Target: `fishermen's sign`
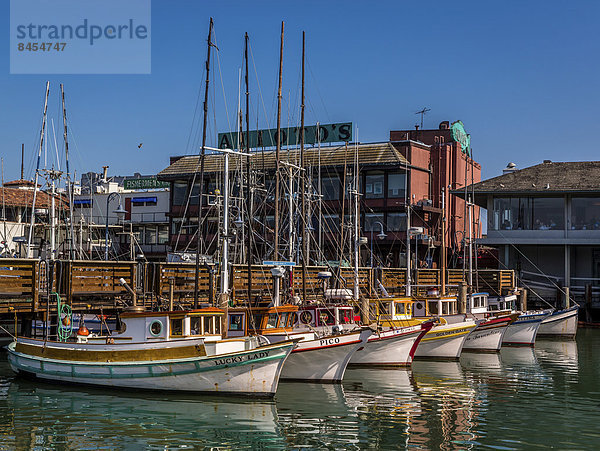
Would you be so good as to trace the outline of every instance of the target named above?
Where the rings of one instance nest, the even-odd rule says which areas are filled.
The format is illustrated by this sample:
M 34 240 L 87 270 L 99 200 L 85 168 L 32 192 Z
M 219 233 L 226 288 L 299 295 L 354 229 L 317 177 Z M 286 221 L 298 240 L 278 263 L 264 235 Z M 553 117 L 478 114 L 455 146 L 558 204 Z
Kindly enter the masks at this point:
M 304 127 L 304 143 L 313 145 L 320 143 L 348 142 L 352 140 L 352 123 L 338 123 L 336 124 L 322 124 Z M 276 147 L 276 141 L 277 129 L 265 129 L 263 130 L 253 130 L 249 132 L 249 148 Z M 300 144 L 300 127 L 281 128 L 280 146 L 296 146 Z M 238 144 L 238 133 L 234 132 L 228 132 L 218 134 L 219 148 L 229 148 L 233 149 L 240 148 Z M 245 148 L 246 132 L 239 132 L 242 144 L 241 148 Z

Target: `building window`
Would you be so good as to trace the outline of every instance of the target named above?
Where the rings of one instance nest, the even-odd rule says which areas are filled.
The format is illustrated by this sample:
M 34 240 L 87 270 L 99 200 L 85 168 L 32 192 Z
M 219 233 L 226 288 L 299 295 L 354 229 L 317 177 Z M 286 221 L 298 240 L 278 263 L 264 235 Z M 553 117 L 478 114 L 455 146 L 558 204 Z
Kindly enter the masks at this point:
M 564 229 L 564 198 L 557 198 L 508 197 L 504 198 L 494 198 L 493 203 L 493 210 L 488 221 L 490 230 L 557 230 Z
M 600 229 L 600 198 L 596 197 L 573 197 L 571 201 L 571 229 L 576 230 L 596 230 Z
M 366 232 L 382 232 L 382 224 L 385 230 L 384 217 L 384 213 L 366 213 L 365 216 L 364 226 L 363 230 Z
M 143 244 L 156 244 L 157 236 L 157 231 L 155 226 L 146 226 L 145 229 L 145 243 Z
M 143 206 L 156 206 L 157 204 L 157 197 L 138 197 L 136 198 L 132 198 L 131 200 L 132 206 L 136 207 Z
M 564 230 L 564 198 L 533 198 L 533 229 L 538 230 Z
M 169 230 L 167 225 L 160 225 L 158 228 L 158 244 L 167 244 L 169 239 Z
M 406 231 L 407 219 L 405 213 L 387 213 L 387 230 L 391 232 L 397 232 Z
M 367 172 L 365 180 L 365 198 L 369 199 L 376 198 L 384 198 L 384 173 L 382 172 L 370 171 L 372 172 Z
M 197 205 L 200 203 L 199 202 L 200 183 L 196 182 L 192 185 L 192 189 L 190 195 L 190 204 L 193 205 Z
M 180 206 L 185 204 L 187 193 L 188 184 L 184 182 L 173 182 L 173 194 L 172 201 L 174 206 Z
M 322 181 L 322 190 L 323 200 L 340 200 L 340 181 L 338 177 L 328 177 L 326 178 L 322 178 L 321 183 Z
M 387 193 L 388 198 L 405 198 L 406 173 L 402 172 L 396 173 L 388 173 L 388 188 Z
M 93 204 L 93 200 L 91 199 L 74 199 L 73 204 L 74 208 L 92 208 Z

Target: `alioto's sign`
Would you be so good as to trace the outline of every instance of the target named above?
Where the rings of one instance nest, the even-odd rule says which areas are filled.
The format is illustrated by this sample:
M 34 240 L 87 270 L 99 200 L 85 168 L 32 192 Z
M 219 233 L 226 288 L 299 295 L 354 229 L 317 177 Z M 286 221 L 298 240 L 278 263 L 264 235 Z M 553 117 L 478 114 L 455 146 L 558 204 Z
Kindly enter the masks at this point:
M 346 142 L 352 141 L 352 123 L 339 123 L 335 124 L 322 124 L 304 127 L 304 142 L 307 144 Z M 265 129 L 263 130 L 254 130 L 249 132 L 249 148 L 276 147 L 277 129 Z M 218 134 L 219 148 L 245 148 L 246 133 L 229 132 Z M 296 146 L 300 144 L 300 127 L 281 128 L 280 143 L 281 146 Z M 241 138 L 242 143 L 241 147 L 238 142 L 238 134 Z

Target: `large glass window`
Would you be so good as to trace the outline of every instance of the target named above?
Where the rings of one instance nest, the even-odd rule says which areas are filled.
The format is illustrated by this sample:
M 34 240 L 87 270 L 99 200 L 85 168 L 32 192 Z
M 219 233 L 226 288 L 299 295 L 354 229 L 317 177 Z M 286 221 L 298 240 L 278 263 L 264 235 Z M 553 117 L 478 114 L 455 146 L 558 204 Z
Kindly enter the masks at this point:
M 384 218 L 383 213 L 366 213 L 365 216 L 364 228 L 363 230 L 367 232 L 382 232 L 382 224 L 385 231 Z
M 145 244 L 156 244 L 157 240 L 157 230 L 155 226 L 146 226 L 145 231 Z
M 175 182 L 173 185 L 173 205 L 178 206 L 184 205 L 186 200 L 188 183 L 182 182 Z
M 600 198 L 596 197 L 573 197 L 571 201 L 571 229 L 578 230 L 596 230 L 600 229 Z
M 169 233 L 168 226 L 166 225 L 162 225 L 158 227 L 158 244 L 167 244 L 169 239 Z
M 387 213 L 387 230 L 393 232 L 406 231 L 406 227 L 407 223 L 406 218 L 406 213 Z
M 388 173 L 388 186 L 387 193 L 388 198 L 405 198 L 405 191 L 406 175 L 403 171 L 402 173 Z
M 379 171 L 372 171 L 366 173 L 365 184 L 365 198 L 369 199 L 372 198 L 384 198 L 384 173 Z
M 338 177 L 328 177 L 326 178 L 322 178 L 321 183 L 322 181 L 322 190 L 323 200 L 340 200 L 340 181 Z
M 489 226 L 491 230 L 552 230 L 564 228 L 564 198 L 557 198 L 506 197 L 504 198 L 494 198 L 493 203 L 493 210 L 491 215 L 489 215 Z
M 538 230 L 547 230 L 564 229 L 564 198 L 533 198 L 533 229 Z

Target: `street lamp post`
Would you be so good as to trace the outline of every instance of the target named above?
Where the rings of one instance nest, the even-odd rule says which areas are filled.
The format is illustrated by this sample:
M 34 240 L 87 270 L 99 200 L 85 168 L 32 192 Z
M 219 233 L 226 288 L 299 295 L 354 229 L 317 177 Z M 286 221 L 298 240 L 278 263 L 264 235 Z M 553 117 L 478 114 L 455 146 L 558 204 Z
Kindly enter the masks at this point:
M 381 232 L 376 236 L 381 240 L 385 239 L 387 236 L 384 231 L 384 226 L 380 221 L 376 221 L 372 224 L 374 225 L 378 223 L 381 228 Z M 370 247 L 371 245 L 370 262 L 370 267 L 373 268 L 373 255 L 374 251 L 373 246 L 373 228 L 372 226 L 371 235 L 371 240 Z
M 114 211 L 119 219 L 128 212 L 123 208 L 121 201 L 121 196 L 119 192 L 114 192 L 107 195 L 106 210 L 105 238 L 105 261 L 108 261 L 109 247 L 108 243 L 109 237 L 109 204 L 111 200 L 115 197 L 119 197 L 119 203 L 118 208 Z

